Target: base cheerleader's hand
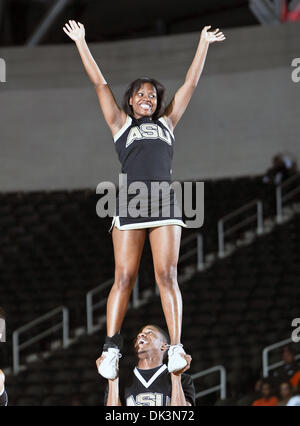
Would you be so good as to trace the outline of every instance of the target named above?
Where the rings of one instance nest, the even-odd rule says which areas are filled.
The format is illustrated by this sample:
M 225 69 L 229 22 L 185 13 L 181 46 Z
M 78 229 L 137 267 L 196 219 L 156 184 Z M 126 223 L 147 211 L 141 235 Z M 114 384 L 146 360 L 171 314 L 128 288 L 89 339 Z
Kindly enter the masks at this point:
M 85 30 L 84 25 L 79 22 L 77 24 L 77 22 L 73 20 L 69 20 L 69 23 L 66 23 L 64 27 L 63 26 L 63 31 L 74 41 L 76 42 L 84 40 L 85 36 Z
M 223 32 L 220 32 L 218 27 L 216 30 L 212 31 L 207 31 L 212 27 L 210 26 L 205 26 L 202 31 L 201 34 L 201 40 L 203 40 L 210 44 L 215 42 L 224 41 L 225 39 Z
M 99 367 L 102 361 L 104 360 L 105 356 L 103 353 L 96 361 L 97 372 L 98 371 L 99 373 Z M 118 380 L 118 376 L 117 375 L 116 379 L 110 380 L 109 378 L 109 382 L 114 382 L 117 378 Z
M 181 370 L 171 373 L 172 374 L 175 376 L 179 376 L 183 373 L 189 369 L 191 364 L 192 358 L 189 354 L 181 354 L 181 355 L 185 360 L 186 358 L 187 364 L 182 370 Z

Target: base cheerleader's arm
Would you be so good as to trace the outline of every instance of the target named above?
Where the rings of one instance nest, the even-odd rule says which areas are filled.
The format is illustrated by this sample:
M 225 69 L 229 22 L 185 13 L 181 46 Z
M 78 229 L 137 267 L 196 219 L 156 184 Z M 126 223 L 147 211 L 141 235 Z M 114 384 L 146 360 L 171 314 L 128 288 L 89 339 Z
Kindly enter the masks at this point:
M 105 406 L 122 406 L 119 393 L 119 377 L 115 378 L 117 379 L 112 380 L 108 380 L 108 384 L 105 390 L 104 403 Z M 98 371 L 99 367 L 103 359 L 103 355 L 102 355 L 96 360 L 96 365 Z
M 172 384 L 171 400 L 170 405 L 173 406 L 190 406 L 191 404 L 190 402 L 186 400 L 186 397 L 183 389 L 182 382 L 182 373 L 183 373 L 190 368 L 190 366 L 192 359 L 190 355 L 186 354 L 185 355 L 181 355 L 187 360 L 187 364 L 185 368 L 175 373 L 171 373 L 171 386 Z
M 120 406 L 122 405 L 120 400 L 119 391 L 119 378 L 114 379 L 116 380 L 108 380 L 108 395 L 107 399 L 106 406 Z

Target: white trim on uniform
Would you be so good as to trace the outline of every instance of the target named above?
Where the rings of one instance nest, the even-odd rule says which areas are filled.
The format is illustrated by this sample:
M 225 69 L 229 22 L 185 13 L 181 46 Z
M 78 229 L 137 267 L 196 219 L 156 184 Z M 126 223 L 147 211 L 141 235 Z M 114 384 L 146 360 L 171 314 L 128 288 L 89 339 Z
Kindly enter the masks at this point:
M 113 136 L 113 137 L 115 144 L 120 137 L 126 130 L 131 124 L 132 123 L 132 119 L 127 113 L 127 117 L 125 122 L 121 129 Z
M 114 216 L 110 230 L 112 229 L 114 225 L 115 225 L 117 229 L 122 230 L 138 229 L 154 227 L 166 225 L 179 225 L 183 227 L 187 227 L 187 226 L 182 220 L 178 219 L 170 219 L 151 221 L 138 223 L 138 222 L 133 224 L 121 225 L 120 222 L 119 216 Z
M 134 371 L 134 373 L 138 380 L 142 383 L 145 388 L 149 388 L 150 386 L 157 378 L 161 373 L 167 369 L 167 367 L 164 363 L 150 379 L 148 382 L 145 380 L 139 372 L 135 366 Z
M 157 120 L 162 122 L 169 131 L 173 138 L 175 139 L 174 135 L 169 126 L 166 120 L 162 117 L 161 117 Z

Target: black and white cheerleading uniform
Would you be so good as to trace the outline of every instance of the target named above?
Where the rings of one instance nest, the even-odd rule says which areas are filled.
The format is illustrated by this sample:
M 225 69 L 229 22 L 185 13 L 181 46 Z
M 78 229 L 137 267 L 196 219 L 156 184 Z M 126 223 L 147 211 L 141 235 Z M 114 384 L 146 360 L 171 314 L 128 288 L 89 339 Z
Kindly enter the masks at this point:
M 3 388 L 3 389 L 0 393 L 0 406 L 7 406 L 8 404 L 8 399 L 7 394 L 5 390 L 5 388 Z
M 158 226 L 176 224 L 183 227 L 187 227 L 182 218 L 181 208 L 172 189 L 167 197 L 163 191 L 153 191 L 154 186 L 159 184 L 170 185 L 171 181 L 174 136 L 166 121 L 163 117 L 154 120 L 148 116 L 137 119 L 127 114 L 126 122 L 113 138 L 118 156 L 122 166 L 122 174 L 127 175 L 127 188 L 121 185 L 116 202 L 116 209 L 111 228 L 115 225 L 120 230 L 146 228 Z M 129 186 L 140 181 L 147 190 L 142 197 L 139 189 L 128 191 Z M 130 212 L 130 205 L 137 195 L 139 199 L 137 207 L 139 214 L 135 218 Z M 120 196 L 122 188 L 126 197 Z
M 136 367 L 125 377 L 120 377 L 119 392 L 121 404 L 125 406 L 166 406 L 170 405 L 171 399 L 172 387 L 170 374 L 165 364 L 164 364 L 155 368 L 146 370 L 139 369 Z M 182 388 L 186 399 L 191 405 L 195 405 L 195 388 L 191 376 L 187 374 L 183 373 L 181 377 Z M 104 405 L 106 405 L 108 393 L 108 389 L 106 389 L 104 400 Z

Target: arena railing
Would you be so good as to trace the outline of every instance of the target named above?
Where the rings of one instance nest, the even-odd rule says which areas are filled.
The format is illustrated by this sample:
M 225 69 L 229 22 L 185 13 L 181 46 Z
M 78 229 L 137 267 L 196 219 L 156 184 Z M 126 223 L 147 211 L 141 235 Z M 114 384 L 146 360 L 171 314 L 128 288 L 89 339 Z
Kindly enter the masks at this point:
M 87 325 L 87 333 L 90 335 L 97 331 L 101 328 L 103 324 L 99 321 L 98 324 L 94 324 L 94 312 L 103 308 L 105 309 L 107 301 L 107 295 L 102 294 L 102 296 L 98 302 L 94 302 L 94 297 L 97 295 L 101 295 L 106 289 L 111 287 L 114 281 L 114 278 L 111 278 L 98 286 L 89 291 L 86 296 L 86 303 Z M 133 290 L 132 297 L 132 307 L 137 308 L 139 305 L 139 276 L 138 276 Z
M 203 238 L 202 234 L 198 232 L 191 235 L 187 237 L 181 241 L 181 250 L 189 243 L 194 240 L 196 239 L 197 241 L 196 247 L 190 249 L 185 253 L 179 256 L 178 265 L 182 264 L 184 261 L 190 258 L 196 254 L 197 256 L 197 262 L 196 267 L 197 271 L 203 271 L 204 269 L 204 257 Z M 159 295 L 159 289 L 157 285 L 156 286 L 156 295 Z
M 209 394 L 216 392 L 220 392 L 220 399 L 225 400 L 226 398 L 226 379 L 227 381 L 226 372 L 226 368 L 221 365 L 217 365 L 217 366 L 201 371 L 192 375 L 191 376 L 194 382 L 197 379 L 206 375 L 214 373 L 219 371 L 220 373 L 220 384 L 209 388 L 200 392 L 196 393 L 195 398 L 198 399 Z
M 89 335 L 92 334 L 101 328 L 101 325 L 94 325 L 94 311 L 100 308 L 105 308 L 107 301 L 107 297 L 102 297 L 100 301 L 94 304 L 94 296 L 101 293 L 112 285 L 114 281 L 114 278 L 111 278 L 98 286 L 89 291 L 86 296 L 86 302 L 87 324 L 87 332 Z
M 218 254 L 220 258 L 224 257 L 225 253 L 225 236 L 227 236 L 242 228 L 246 225 L 256 220 L 257 222 L 257 234 L 260 235 L 263 233 L 263 205 L 261 200 L 256 199 L 239 208 L 224 216 L 218 221 Z M 230 227 L 225 231 L 225 223 L 237 216 L 241 214 L 249 211 L 255 204 L 256 208 L 256 214 L 249 216 L 249 215 L 244 219 L 234 225 Z
M 181 250 L 189 243 L 192 241 L 196 239 L 197 243 L 196 247 L 193 248 L 189 250 L 185 253 L 179 256 L 178 264 L 182 263 L 187 259 L 191 258 L 193 255 L 197 254 L 197 271 L 202 271 L 204 268 L 204 263 L 203 242 L 203 238 L 202 234 L 198 232 L 191 235 L 182 240 L 181 245 Z
M 62 337 L 62 344 L 63 348 L 67 348 L 69 344 L 69 312 L 67 308 L 63 306 L 61 306 L 30 322 L 19 328 L 13 332 L 13 373 L 18 374 L 20 370 L 20 352 L 26 348 L 48 336 L 61 329 L 63 330 Z M 62 313 L 62 321 L 47 329 L 26 341 L 20 344 L 20 335 L 25 332 L 44 322 L 60 313 Z
M 106 305 L 107 299 L 107 294 L 104 294 L 105 290 L 111 287 L 114 281 L 114 278 L 111 278 L 106 281 L 98 286 L 92 289 L 87 293 L 86 298 L 87 331 L 89 335 L 99 330 L 103 325 L 100 320 L 99 324 L 94 324 L 94 312 L 103 308 L 104 311 Z M 181 244 L 181 248 L 186 246 L 187 244 L 196 239 L 197 243 L 196 247 L 191 249 L 184 254 L 180 256 L 178 263 L 179 264 L 191 257 L 197 254 L 197 270 L 199 271 L 203 270 L 204 266 L 203 243 L 203 238 L 200 233 L 196 233 L 182 240 Z M 140 304 L 139 277 L 137 277 L 132 296 L 132 302 L 131 306 L 136 309 Z M 95 296 L 100 295 L 103 293 L 102 296 L 98 302 L 94 301 Z M 159 294 L 159 290 L 156 284 L 156 294 Z
M 293 183 L 299 179 L 300 181 L 300 173 L 297 173 L 276 187 L 276 220 L 278 224 L 282 223 L 283 219 L 283 203 L 293 198 L 296 194 L 300 192 L 300 184 L 293 188 L 294 189 L 287 190 L 283 195 L 284 190 Z
M 268 346 L 263 349 L 262 356 L 263 376 L 265 378 L 269 377 L 269 373 L 270 371 L 280 367 L 284 364 L 284 361 L 282 360 L 272 364 L 269 364 L 269 353 L 274 350 L 289 344 L 293 342 L 292 338 L 287 338 L 289 339 L 282 340 L 274 344 Z M 300 353 L 297 355 L 295 355 L 295 360 L 300 359 Z

